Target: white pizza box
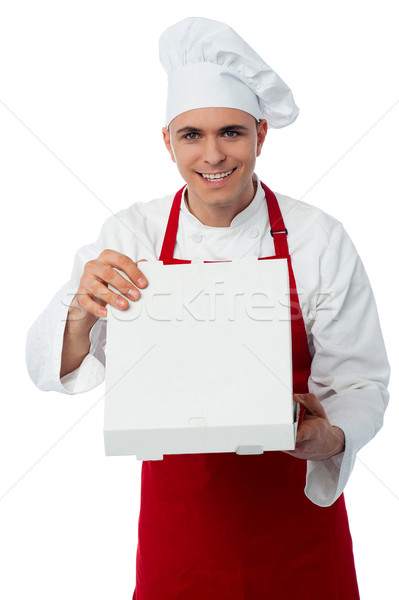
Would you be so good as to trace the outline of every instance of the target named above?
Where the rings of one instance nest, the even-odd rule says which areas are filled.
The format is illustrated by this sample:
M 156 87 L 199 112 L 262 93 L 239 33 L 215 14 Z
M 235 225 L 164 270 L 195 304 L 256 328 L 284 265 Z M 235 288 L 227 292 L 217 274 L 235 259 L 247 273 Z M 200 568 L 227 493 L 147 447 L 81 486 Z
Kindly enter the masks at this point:
M 205 263 L 198 260 L 187 264 L 165 265 L 160 261 L 140 262 L 140 268 L 147 278 L 149 286 L 141 291 L 141 298 L 124 311 L 108 306 L 104 435 L 106 455 L 135 455 L 140 460 L 158 460 L 169 454 L 236 452 L 240 454 L 258 454 L 268 450 L 289 450 L 294 448 L 297 424 L 297 405 L 293 402 L 289 280 L 287 259 L 258 260 L 255 256 L 224 262 Z

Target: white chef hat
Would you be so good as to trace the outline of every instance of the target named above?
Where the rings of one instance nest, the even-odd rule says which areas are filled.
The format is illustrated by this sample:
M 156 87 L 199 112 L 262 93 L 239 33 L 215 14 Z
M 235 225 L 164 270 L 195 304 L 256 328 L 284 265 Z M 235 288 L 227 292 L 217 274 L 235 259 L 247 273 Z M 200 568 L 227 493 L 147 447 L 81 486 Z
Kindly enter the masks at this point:
M 279 128 L 289 125 L 295 120 L 299 112 L 290 89 L 285 83 L 235 31 L 226 24 L 204 18 L 189 17 L 164 30 L 159 42 L 160 60 L 168 75 L 168 90 L 166 114 L 166 127 L 178 115 L 191 109 L 210 107 L 223 107 L 240 109 L 254 116 L 257 120 L 265 118 L 270 127 Z

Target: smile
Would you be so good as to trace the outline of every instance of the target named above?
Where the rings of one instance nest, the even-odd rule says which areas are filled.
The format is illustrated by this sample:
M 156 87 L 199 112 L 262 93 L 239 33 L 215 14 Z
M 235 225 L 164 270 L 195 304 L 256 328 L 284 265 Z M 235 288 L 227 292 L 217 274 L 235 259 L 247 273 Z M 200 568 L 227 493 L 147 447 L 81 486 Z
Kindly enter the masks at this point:
M 227 177 L 231 174 L 232 174 L 235 169 L 234 169 L 221 173 L 208 173 L 210 174 L 204 173 L 199 173 L 203 178 L 209 181 L 211 181 L 223 179 Z

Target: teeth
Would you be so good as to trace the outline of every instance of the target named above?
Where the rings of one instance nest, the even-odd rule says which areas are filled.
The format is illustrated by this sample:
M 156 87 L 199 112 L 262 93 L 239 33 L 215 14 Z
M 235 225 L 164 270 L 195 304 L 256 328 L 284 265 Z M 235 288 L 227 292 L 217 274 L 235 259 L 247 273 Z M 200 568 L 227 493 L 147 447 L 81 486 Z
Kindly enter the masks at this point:
M 224 173 L 214 174 L 201 174 L 204 179 L 210 180 L 221 179 L 226 177 L 232 173 L 233 171 L 233 169 Z

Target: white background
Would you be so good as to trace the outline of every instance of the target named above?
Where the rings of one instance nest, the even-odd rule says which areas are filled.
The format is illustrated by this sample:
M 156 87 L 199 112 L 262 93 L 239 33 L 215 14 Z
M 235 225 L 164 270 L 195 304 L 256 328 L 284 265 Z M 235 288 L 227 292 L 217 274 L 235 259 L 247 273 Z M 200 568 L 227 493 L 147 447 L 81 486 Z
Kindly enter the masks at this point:
M 362 600 L 399 599 L 399 584 L 397 579 L 399 484 L 396 437 L 398 416 L 396 359 L 397 307 L 396 299 L 397 243 L 399 86 L 397 73 L 398 39 L 395 1 L 246 1 L 236 5 L 230 0 L 149 2 L 81 0 L 28 2 L 12 0 L 0 3 L 0 138 L 2 374 L 0 429 L 0 531 L 1 597 L 10 600 L 33 597 L 45 600 L 130 599 L 134 584 L 141 465 L 133 457 L 105 458 L 102 448 L 103 386 L 85 395 L 72 397 L 38 391 L 29 379 L 23 359 L 27 329 L 69 276 L 76 248 L 95 240 L 108 215 L 138 200 L 147 200 L 174 192 L 183 183 L 162 145 L 161 130 L 163 122 L 166 79 L 158 60 L 158 38 L 164 28 L 187 16 L 202 16 L 228 22 L 289 84 L 302 111 L 294 126 L 270 131 L 256 171 L 270 188 L 314 204 L 343 221 L 359 251 L 373 285 L 392 368 L 391 400 L 383 430 L 360 454 L 346 493 Z

